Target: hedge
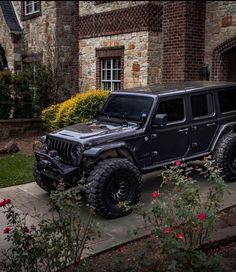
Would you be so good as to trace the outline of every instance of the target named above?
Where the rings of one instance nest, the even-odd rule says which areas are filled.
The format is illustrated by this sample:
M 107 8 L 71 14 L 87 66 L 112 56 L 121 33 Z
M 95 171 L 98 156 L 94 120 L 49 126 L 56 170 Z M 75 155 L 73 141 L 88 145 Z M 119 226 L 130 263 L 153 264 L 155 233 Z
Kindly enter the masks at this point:
M 83 93 L 79 93 L 67 100 L 63 102 L 58 104 L 52 105 L 42 111 L 41 117 L 44 122 L 47 129 L 52 130 L 56 129 L 77 123 L 87 122 L 91 120 L 99 109 L 103 104 L 109 95 L 109 91 L 99 90 L 90 90 Z

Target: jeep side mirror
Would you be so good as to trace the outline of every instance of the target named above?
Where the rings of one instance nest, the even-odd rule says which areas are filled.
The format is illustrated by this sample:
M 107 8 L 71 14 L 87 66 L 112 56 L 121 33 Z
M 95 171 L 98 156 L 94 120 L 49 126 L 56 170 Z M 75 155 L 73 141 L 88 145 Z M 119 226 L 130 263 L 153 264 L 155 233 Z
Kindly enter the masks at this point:
M 155 127 L 161 128 L 162 127 L 166 126 L 167 122 L 167 114 L 156 114 L 153 119 L 152 122 L 152 126 Z

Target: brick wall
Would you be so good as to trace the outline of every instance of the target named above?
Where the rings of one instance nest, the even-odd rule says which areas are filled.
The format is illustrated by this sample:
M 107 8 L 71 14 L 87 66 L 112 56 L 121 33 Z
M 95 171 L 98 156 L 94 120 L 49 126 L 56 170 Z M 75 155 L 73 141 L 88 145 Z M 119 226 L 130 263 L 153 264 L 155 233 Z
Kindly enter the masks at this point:
M 236 48 L 236 1 L 208 1 L 206 5 L 206 13 L 205 36 L 205 63 L 209 66 L 210 74 L 210 78 L 213 80 L 229 80 L 229 63 L 232 57 L 230 51 Z M 233 61 L 236 61 L 235 56 Z
M 165 2 L 163 9 L 163 82 L 183 80 L 194 80 L 201 79 L 201 69 L 204 63 L 204 40 L 205 2 L 199 1 L 178 1 L 174 2 Z
M 64 81 L 63 88 L 72 90 L 69 95 L 71 95 L 78 90 L 78 63 L 79 59 L 78 34 L 78 19 L 79 5 L 78 1 L 56 1 L 56 39 L 57 55 L 59 59 L 60 63 L 60 68 L 63 72 Z

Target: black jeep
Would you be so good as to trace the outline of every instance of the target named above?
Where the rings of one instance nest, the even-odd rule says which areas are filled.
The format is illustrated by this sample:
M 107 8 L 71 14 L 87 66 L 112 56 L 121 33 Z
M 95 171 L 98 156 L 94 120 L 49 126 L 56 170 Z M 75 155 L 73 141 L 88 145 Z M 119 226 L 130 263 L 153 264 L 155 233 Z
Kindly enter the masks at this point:
M 216 164 L 220 167 L 225 180 L 232 181 L 236 179 L 236 83 L 196 82 L 185 82 L 173 84 L 161 85 L 124 91 L 118 91 L 111 93 L 103 107 L 97 114 L 96 120 L 86 124 L 77 124 L 49 134 L 45 139 L 46 147 L 45 152 L 35 152 L 36 160 L 34 171 L 36 181 L 40 187 L 47 191 L 51 191 L 60 180 L 68 186 L 80 186 L 89 204 L 94 207 L 97 213 L 106 218 L 114 218 L 122 216 L 126 213 L 118 203 L 127 202 L 132 205 L 139 201 L 142 190 L 141 174 L 157 170 L 177 160 L 194 160 L 212 154 Z

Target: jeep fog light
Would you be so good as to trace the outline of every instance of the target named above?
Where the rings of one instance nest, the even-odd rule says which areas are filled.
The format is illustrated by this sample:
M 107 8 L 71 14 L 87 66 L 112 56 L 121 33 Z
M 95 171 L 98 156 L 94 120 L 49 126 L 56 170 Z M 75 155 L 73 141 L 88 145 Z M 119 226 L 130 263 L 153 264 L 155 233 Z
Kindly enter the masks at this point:
M 80 157 L 83 151 L 83 149 L 82 145 L 75 145 L 72 149 L 71 153 L 72 157 L 76 158 Z
M 42 136 L 39 141 L 44 144 L 46 143 L 46 136 Z

